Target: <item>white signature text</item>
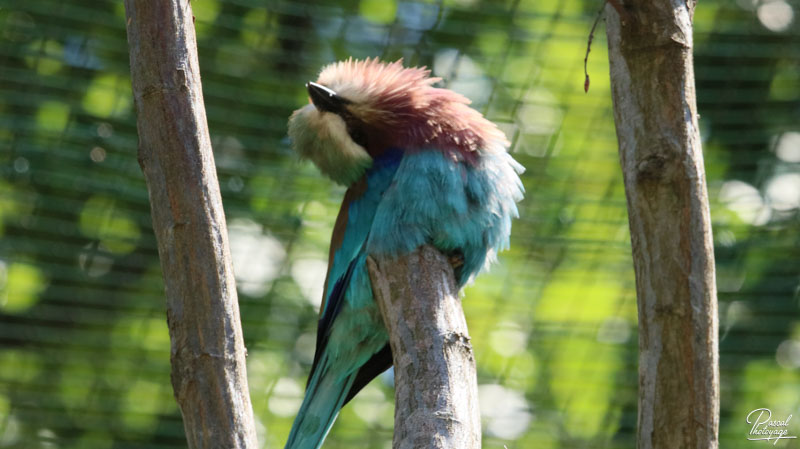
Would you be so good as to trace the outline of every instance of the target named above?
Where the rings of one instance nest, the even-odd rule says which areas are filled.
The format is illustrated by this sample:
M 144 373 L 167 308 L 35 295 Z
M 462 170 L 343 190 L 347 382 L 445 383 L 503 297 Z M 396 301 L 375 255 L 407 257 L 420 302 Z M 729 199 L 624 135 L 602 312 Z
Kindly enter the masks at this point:
M 752 441 L 774 441 L 773 445 L 777 444 L 780 439 L 794 439 L 798 436 L 789 436 L 787 426 L 792 417 L 791 413 L 785 420 L 771 420 L 772 416 L 771 410 L 767 408 L 759 408 L 750 412 L 747 416 L 746 420 L 748 424 L 752 424 L 748 439 Z

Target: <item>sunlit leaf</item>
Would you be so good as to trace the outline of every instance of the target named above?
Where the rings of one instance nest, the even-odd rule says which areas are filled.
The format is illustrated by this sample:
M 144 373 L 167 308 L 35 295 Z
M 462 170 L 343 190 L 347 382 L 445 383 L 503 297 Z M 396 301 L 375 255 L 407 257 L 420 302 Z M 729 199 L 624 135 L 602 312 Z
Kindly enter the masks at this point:
M 85 110 L 96 117 L 105 118 L 123 115 L 129 112 L 131 104 L 130 83 L 129 78 L 113 74 L 104 74 L 94 79 L 87 90 L 82 102 L 82 105 Z
M 69 105 L 65 103 L 56 101 L 45 101 L 39 107 L 37 113 L 37 121 L 39 128 L 46 131 L 55 132 L 60 132 L 64 130 L 69 120 L 71 109 Z
M 391 23 L 395 18 L 397 10 L 397 4 L 395 0 L 361 0 L 359 3 L 359 12 L 361 16 L 373 22 L 384 24 Z
M 124 254 L 133 250 L 141 233 L 138 227 L 128 212 L 117 207 L 113 199 L 100 195 L 96 195 L 87 200 L 80 214 L 80 228 L 85 236 L 97 239 L 107 248 L 113 252 Z
M 20 313 L 24 312 L 36 304 L 40 298 L 40 294 L 46 287 L 46 277 L 37 266 L 28 263 L 16 262 L 7 265 L 0 263 L 0 309 L 8 313 Z
M 51 75 L 56 73 L 63 67 L 63 47 L 59 42 L 51 40 L 45 40 L 40 42 L 35 42 L 30 44 L 31 54 L 26 58 L 26 62 L 40 75 Z

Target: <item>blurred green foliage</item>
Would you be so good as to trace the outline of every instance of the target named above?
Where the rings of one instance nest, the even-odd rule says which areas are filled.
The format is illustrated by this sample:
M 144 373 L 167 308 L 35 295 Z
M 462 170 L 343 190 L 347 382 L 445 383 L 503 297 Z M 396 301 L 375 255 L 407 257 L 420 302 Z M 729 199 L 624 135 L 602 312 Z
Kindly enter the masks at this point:
M 635 446 L 637 367 L 636 305 L 625 204 L 611 110 L 604 32 L 599 28 L 587 67 L 593 79 L 588 95 L 583 92 L 583 60 L 588 33 L 599 3 L 586 0 L 309 1 L 193 0 L 205 100 L 230 233 L 247 347 L 251 394 L 263 447 L 281 448 L 299 403 L 313 353 L 318 303 L 326 265 L 328 240 L 342 192 L 290 152 L 285 123 L 292 110 L 307 102 L 303 81 L 313 80 L 322 65 L 342 58 L 374 56 L 431 67 L 444 85 L 465 94 L 509 135 L 515 157 L 528 168 L 523 178 L 528 193 L 513 231 L 511 250 L 500 255 L 500 263 L 464 291 L 464 303 L 478 363 L 485 445 L 492 448 L 627 448 Z M 0 0 L 0 448 L 185 448 L 181 418 L 169 384 L 169 349 L 161 275 L 150 219 L 147 192 L 136 159 L 136 124 L 130 88 L 123 2 L 107 0 Z M 700 1 L 695 16 L 695 70 L 715 238 L 720 306 L 722 407 L 720 448 L 752 448 L 745 418 L 750 409 L 770 407 L 778 420 L 800 412 L 800 316 L 798 312 L 798 210 L 800 203 L 800 27 L 794 18 L 797 0 Z M 342 412 L 325 448 L 390 448 L 393 394 L 390 373 L 372 383 Z M 796 439 L 778 443 L 779 447 L 799 447 Z M 790 422 L 790 434 L 800 435 L 800 424 Z

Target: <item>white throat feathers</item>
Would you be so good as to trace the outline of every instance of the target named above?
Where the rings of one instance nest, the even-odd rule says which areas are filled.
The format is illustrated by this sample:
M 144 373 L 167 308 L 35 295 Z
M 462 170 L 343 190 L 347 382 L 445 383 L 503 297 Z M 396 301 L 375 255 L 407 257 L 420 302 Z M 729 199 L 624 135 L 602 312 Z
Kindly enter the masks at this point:
M 357 181 L 372 164 L 372 159 L 363 147 L 354 142 L 348 133 L 346 124 L 340 116 L 333 113 L 320 111 L 311 103 L 292 113 L 288 126 L 288 133 L 294 149 L 304 158 L 310 159 L 320 170 L 324 174 L 337 183 L 348 186 Z

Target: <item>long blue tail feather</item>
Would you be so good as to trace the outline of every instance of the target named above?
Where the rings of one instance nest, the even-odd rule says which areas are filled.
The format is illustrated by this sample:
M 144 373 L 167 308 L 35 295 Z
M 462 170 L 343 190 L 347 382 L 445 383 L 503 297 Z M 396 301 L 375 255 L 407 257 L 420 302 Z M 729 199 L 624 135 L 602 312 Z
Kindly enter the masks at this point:
M 284 449 L 319 449 L 343 406 L 357 374 L 353 373 L 342 378 L 338 373 L 331 371 L 328 357 L 324 354 L 308 385 L 305 397 L 294 423 L 286 445 Z

